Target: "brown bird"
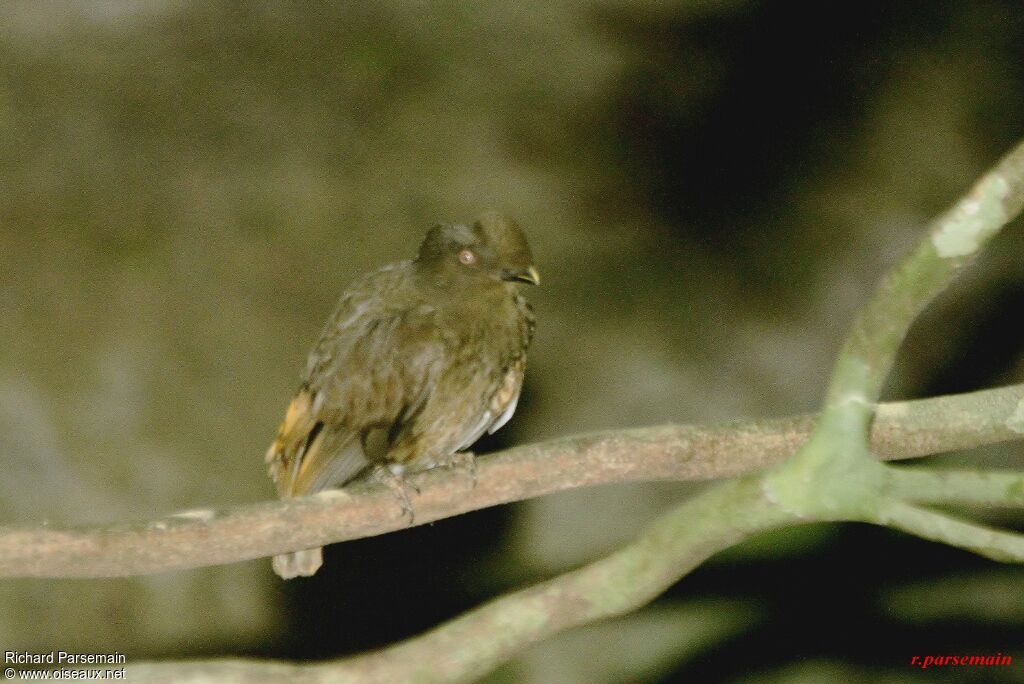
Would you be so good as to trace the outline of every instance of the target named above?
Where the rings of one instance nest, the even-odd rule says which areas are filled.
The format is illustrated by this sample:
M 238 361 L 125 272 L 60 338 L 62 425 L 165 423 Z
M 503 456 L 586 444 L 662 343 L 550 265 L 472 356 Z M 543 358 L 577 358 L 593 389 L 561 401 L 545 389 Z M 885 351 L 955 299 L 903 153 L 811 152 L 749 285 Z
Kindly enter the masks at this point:
M 533 310 L 519 291 L 521 283 L 538 284 L 539 277 L 524 233 L 515 222 L 496 213 L 483 214 L 472 226 L 457 224 L 436 225 L 427 234 L 415 259 L 388 265 L 357 280 L 344 293 L 309 356 L 303 380 L 265 457 L 280 497 L 299 496 L 346 484 L 379 464 L 425 467 L 451 463 L 455 454 L 468 448 L 486 432 L 493 433 L 508 421 L 516 407 L 523 380 L 527 350 L 535 328 Z M 320 548 L 275 556 L 272 568 L 283 578 L 313 575 L 323 562 Z

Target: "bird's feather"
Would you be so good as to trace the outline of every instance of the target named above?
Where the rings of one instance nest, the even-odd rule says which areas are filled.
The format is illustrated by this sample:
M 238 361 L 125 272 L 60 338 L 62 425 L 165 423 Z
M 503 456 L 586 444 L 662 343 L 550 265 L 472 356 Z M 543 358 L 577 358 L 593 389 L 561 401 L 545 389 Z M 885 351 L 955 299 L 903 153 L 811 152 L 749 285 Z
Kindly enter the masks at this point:
M 488 428 L 488 433 L 492 434 L 505 425 L 515 412 L 521 391 L 525 368 L 525 364 L 522 358 L 518 358 L 506 372 L 503 383 L 491 399 L 491 410 L 497 417 Z

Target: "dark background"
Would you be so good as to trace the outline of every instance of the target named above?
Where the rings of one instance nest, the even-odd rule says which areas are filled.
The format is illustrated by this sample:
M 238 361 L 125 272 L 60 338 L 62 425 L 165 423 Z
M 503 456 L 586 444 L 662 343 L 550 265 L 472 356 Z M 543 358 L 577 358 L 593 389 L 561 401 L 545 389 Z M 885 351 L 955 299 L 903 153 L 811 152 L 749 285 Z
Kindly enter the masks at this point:
M 778 415 L 814 410 L 849 321 L 877 280 L 920 236 L 923 227 L 1017 140 L 1024 128 L 1024 15 L 1016 2 L 686 2 L 276 3 L 63 1 L 0 4 L 0 459 L 0 513 L 6 521 L 86 524 L 149 517 L 188 507 L 239 504 L 272 496 L 261 460 L 312 342 L 345 282 L 367 269 L 412 255 L 426 227 L 439 220 L 465 220 L 492 206 L 517 217 L 529 233 L 545 283 L 531 294 L 540 320 L 524 395 L 515 419 L 477 452 L 594 429 Z M 1024 681 L 1023 667 L 918 671 L 907 664 L 913 655 L 1008 653 L 1024 663 L 1024 573 L 955 550 L 866 525 L 815 525 L 759 537 L 708 562 L 647 609 L 540 644 L 498 671 L 490 681 L 677 681 Z M 0 583 L 0 649 L 123 651 L 131 660 L 225 654 L 316 660 L 378 647 L 419 632 L 493 597 L 596 558 L 634 536 L 657 513 L 688 495 L 697 485 L 641 484 L 572 492 L 326 549 L 326 567 L 312 579 L 281 583 L 264 561 L 122 581 L 17 580 Z M 909 398 L 1021 382 L 1024 356 L 1016 324 L 1024 303 L 1024 236 L 1013 225 L 921 319 L 906 344 L 887 396 Z M 1022 467 L 1020 446 L 1006 445 L 935 459 L 963 466 Z M 994 513 L 986 519 L 1019 528 L 1019 515 Z

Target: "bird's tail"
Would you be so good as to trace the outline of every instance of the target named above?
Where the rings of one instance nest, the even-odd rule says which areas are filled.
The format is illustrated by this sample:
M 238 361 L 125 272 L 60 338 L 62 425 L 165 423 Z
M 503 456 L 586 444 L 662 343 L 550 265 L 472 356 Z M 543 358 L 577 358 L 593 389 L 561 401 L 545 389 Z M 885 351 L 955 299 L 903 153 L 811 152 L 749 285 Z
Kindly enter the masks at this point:
M 322 548 L 313 548 L 274 556 L 272 560 L 273 571 L 283 579 L 289 579 L 300 576 L 312 576 L 322 566 Z

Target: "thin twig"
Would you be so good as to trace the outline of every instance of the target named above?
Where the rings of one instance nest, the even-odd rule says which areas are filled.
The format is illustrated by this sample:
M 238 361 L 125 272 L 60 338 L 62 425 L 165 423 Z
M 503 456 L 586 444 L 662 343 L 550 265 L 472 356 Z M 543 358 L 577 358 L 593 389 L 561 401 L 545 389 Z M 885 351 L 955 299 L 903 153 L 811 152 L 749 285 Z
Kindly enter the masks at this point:
M 1024 562 L 1024 535 L 991 528 L 896 500 L 887 500 L 876 514 L 865 521 L 901 530 L 922 538 L 955 546 L 1001 562 Z
M 937 470 L 921 468 L 893 468 L 889 491 L 890 494 L 903 501 L 921 503 L 963 504 L 985 506 L 1024 507 L 1024 473 L 1005 471 L 983 471 Z

